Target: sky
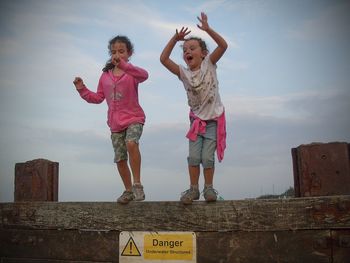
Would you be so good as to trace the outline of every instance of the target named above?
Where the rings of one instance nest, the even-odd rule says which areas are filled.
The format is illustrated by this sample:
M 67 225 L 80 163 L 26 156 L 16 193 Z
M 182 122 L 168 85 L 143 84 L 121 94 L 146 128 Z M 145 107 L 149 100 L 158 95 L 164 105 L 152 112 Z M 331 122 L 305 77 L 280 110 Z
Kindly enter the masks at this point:
M 189 187 L 187 167 L 188 142 L 185 135 L 189 127 L 187 98 L 182 83 L 161 65 L 159 58 L 163 48 L 178 28 L 189 27 L 191 35 L 202 37 L 211 51 L 215 49 L 215 42 L 196 26 L 201 11 L 207 12 L 209 25 L 227 40 L 229 48 L 217 64 L 220 94 L 226 110 L 227 128 L 227 147 L 224 160 L 220 163 L 216 161 L 214 186 L 224 200 L 236 200 L 257 197 L 264 194 L 280 194 L 294 185 L 291 149 L 311 142 L 350 142 L 350 1 L 298 0 L 236 0 L 195 1 L 191 0 L 168 1 L 156 0 L 141 1 L 45 0 L 1 0 L 0 6 L 0 202 L 12 202 L 14 198 L 14 164 L 41 158 L 59 162 L 59 201 L 115 201 L 125 188 L 113 162 L 114 155 L 106 119 L 107 103 L 95 105 L 87 103 L 79 97 L 72 82 L 76 75 L 82 77 L 89 89 L 95 91 L 103 67 L 108 59 L 107 42 L 116 35 L 127 35 L 134 44 L 135 50 L 130 62 L 147 70 L 150 78 L 139 86 L 139 99 L 147 117 L 140 143 L 142 159 L 141 176 L 148 201 L 178 201 L 181 193 Z M 181 48 L 178 43 L 170 57 L 179 64 L 184 65 Z M 201 174 L 200 189 L 204 182 Z

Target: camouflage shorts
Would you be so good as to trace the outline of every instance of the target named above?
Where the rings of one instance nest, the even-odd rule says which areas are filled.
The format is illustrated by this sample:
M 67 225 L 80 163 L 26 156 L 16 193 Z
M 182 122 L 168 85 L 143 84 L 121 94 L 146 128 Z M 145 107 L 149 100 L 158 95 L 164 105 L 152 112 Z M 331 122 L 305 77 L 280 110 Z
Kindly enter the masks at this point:
M 143 128 L 143 124 L 137 123 L 135 124 L 131 124 L 128 128 L 121 132 L 114 132 L 111 134 L 111 138 L 115 154 L 114 161 L 116 163 L 122 160 L 126 160 L 128 159 L 126 143 L 128 141 L 132 141 L 139 144 L 139 140 L 142 134 Z

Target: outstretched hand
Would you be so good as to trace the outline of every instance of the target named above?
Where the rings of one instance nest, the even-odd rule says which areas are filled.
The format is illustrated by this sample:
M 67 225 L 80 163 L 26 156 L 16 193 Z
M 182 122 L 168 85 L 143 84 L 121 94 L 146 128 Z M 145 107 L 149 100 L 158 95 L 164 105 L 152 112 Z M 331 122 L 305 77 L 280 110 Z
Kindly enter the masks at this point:
M 207 15 L 203 12 L 201 12 L 201 17 L 197 17 L 197 18 L 201 24 L 202 25 L 197 24 L 197 27 L 202 30 L 205 31 L 207 31 L 209 28 L 208 20 Z
M 77 90 L 79 90 L 83 88 L 84 87 L 84 83 L 83 80 L 79 77 L 75 77 L 75 78 L 73 82 Z
M 188 30 L 187 26 L 186 28 L 182 27 L 179 33 L 177 29 L 176 30 L 176 40 L 179 41 L 183 41 L 185 40 L 185 36 L 186 36 L 192 31 Z

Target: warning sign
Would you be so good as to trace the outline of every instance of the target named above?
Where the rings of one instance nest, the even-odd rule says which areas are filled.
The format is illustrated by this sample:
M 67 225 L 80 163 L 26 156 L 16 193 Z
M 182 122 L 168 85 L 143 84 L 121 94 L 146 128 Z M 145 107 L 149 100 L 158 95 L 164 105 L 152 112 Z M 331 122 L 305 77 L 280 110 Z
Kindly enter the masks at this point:
M 123 256 L 141 256 L 141 255 L 132 237 L 130 237 L 128 241 L 121 254 Z
M 119 238 L 119 262 L 122 263 L 153 262 L 159 263 L 163 262 L 174 263 L 196 263 L 196 237 L 194 232 L 142 232 L 136 231 L 134 232 L 121 232 Z
M 191 260 L 193 257 L 193 234 L 158 234 L 156 235 L 148 234 L 144 236 L 144 259 L 157 259 L 180 260 L 178 259 L 185 260 Z

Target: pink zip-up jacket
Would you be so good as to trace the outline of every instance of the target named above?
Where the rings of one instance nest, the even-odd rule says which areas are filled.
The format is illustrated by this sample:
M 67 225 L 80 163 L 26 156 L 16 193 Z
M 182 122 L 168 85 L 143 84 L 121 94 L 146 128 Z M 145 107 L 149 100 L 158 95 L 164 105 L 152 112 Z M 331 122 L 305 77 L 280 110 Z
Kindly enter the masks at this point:
M 96 93 L 91 91 L 86 87 L 79 90 L 78 91 L 81 97 L 89 103 L 93 103 L 98 104 L 106 100 L 108 106 L 107 123 L 110 128 L 111 132 L 119 132 L 125 130 L 130 125 L 136 123 L 144 124 L 146 118 L 143 110 L 139 103 L 138 96 L 138 84 L 144 82 L 148 77 L 147 71 L 143 69 L 121 60 L 117 66 L 125 72 L 120 76 L 114 76 L 111 69 L 107 72 L 103 72 L 99 80 L 97 91 Z

